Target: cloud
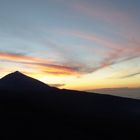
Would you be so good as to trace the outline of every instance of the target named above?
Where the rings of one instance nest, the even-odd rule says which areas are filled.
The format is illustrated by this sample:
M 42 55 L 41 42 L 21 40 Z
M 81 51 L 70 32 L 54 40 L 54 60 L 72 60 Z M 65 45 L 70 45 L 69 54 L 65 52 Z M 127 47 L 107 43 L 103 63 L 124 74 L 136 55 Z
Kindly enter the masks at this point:
M 21 64 L 26 64 L 28 66 L 33 69 L 37 69 L 44 73 L 54 75 L 65 75 L 63 76 L 68 75 L 79 75 L 80 73 L 77 69 L 77 68 L 71 66 L 67 67 L 69 66 L 65 66 L 61 64 L 54 64 L 40 63 L 35 63 L 37 62 L 32 63 L 26 62 L 27 63 L 23 63 Z
M 64 84 L 48 84 L 53 87 L 58 87 L 58 88 L 66 85 Z
M 112 65 L 130 60 L 134 59 L 135 58 L 140 57 L 140 42 L 134 39 L 130 39 L 122 40 L 122 42 L 115 42 L 112 40 L 105 37 L 97 36 L 96 34 L 92 34 L 79 31 L 75 31 L 63 29 L 62 28 L 60 32 L 60 30 L 56 30 L 56 32 L 69 36 L 71 36 L 77 38 L 77 37 L 83 40 L 91 41 L 92 42 L 100 45 L 103 46 L 98 48 L 96 49 L 91 47 L 87 47 L 86 45 L 86 48 L 90 53 L 91 51 L 97 55 L 98 55 L 98 57 L 102 58 L 102 60 L 92 67 L 87 67 L 86 64 L 82 66 L 84 67 L 80 69 L 82 70 L 81 71 L 87 73 L 96 71 L 103 68 L 108 67 Z M 104 47 L 105 50 L 103 54 L 103 48 L 101 47 Z M 94 62 L 94 60 L 91 60 L 90 63 Z
M 116 26 L 124 24 L 123 25 L 124 27 L 125 23 L 127 23 L 131 21 L 132 20 L 130 16 L 131 15 L 129 15 L 123 10 L 124 11 L 120 10 L 122 9 L 118 10 L 114 8 L 109 7 L 106 5 L 102 3 L 94 1 L 90 4 L 91 3 L 80 1 L 81 2 L 76 2 L 74 1 L 69 4 L 71 8 L 80 14 L 82 14 L 82 16 L 89 17 L 89 19 L 93 19 L 98 21 L 99 22 L 103 22 L 107 24 L 111 24 L 112 26 L 112 24 Z
M 69 36 L 71 36 L 77 38 L 81 38 L 79 39 L 90 41 L 97 44 L 101 45 L 103 47 L 110 49 L 116 49 L 116 50 L 120 48 L 120 44 L 119 43 L 117 44 L 115 43 L 111 40 L 107 38 L 99 36 L 93 33 L 92 34 L 83 32 L 78 30 L 74 30 L 73 32 L 73 30 L 63 29 L 54 29 L 53 31 L 57 33 L 62 34 Z
M 81 65 L 78 66 L 77 69 L 78 71 L 84 74 L 94 72 L 101 69 L 112 66 L 112 65 L 127 61 L 140 57 L 140 43 L 138 39 L 133 38 L 129 38 L 129 37 L 127 34 L 123 35 L 122 34 L 118 37 L 126 36 L 124 37 L 123 37 L 121 41 L 112 41 L 114 40 L 110 38 L 110 39 L 102 35 L 100 35 L 100 36 L 94 33 L 90 33 L 84 32 L 77 30 L 72 30 L 61 28 L 63 29 L 54 29 L 53 31 L 59 34 L 60 35 L 70 36 L 76 38 L 80 38 L 78 39 L 89 41 L 95 44 L 99 45 L 99 47 L 97 48 L 89 46 L 85 46 L 87 52 L 99 55 L 96 57 L 101 58 L 100 62 L 95 63 L 94 56 L 92 60 L 92 57 L 88 65 L 85 62 L 81 61 L 81 63 L 76 63 Z M 48 43 L 55 47 L 59 49 L 57 50 L 65 50 L 57 44 Z M 80 51 L 80 49 L 78 49 L 74 51 Z M 66 51 L 62 52 L 65 53 L 69 53 Z M 89 55 L 90 54 L 87 54 L 87 58 Z M 65 48 L 65 47 L 68 48 L 66 46 L 62 47 Z M 77 61 L 76 59 L 75 61 Z M 79 60 L 80 62 L 80 59 Z
M 120 6 L 122 4 L 117 2 L 116 4 L 120 4 L 119 7 L 119 10 L 115 5 L 115 1 L 113 5 L 108 4 L 108 2 L 107 2 L 95 0 L 93 1 L 88 2 L 86 1 L 73 1 L 69 2 L 69 8 L 76 13 L 80 15 L 78 16 L 81 17 L 86 21 L 87 20 L 88 21 L 92 23 L 94 27 L 94 21 L 100 24 L 97 26 L 101 26 L 101 28 L 104 28 L 109 30 L 113 28 L 112 32 L 119 34 L 124 38 L 126 35 L 130 37 L 135 36 L 135 37 L 139 37 L 139 22 L 137 17 L 133 12 L 133 11 L 130 6 L 130 10 L 124 8 L 126 8 L 127 7 Z M 84 19 L 86 18 L 86 20 Z M 96 27 L 96 24 L 95 25 Z
M 0 52 L 0 60 L 7 60 L 11 61 L 24 62 L 30 62 L 41 61 L 45 61 L 43 60 L 45 59 L 30 56 L 28 56 L 25 54 L 20 53 L 6 52 Z M 51 60 L 44 60 L 46 61 L 50 61 Z
M 108 88 L 98 89 L 88 90 L 88 92 L 92 92 L 106 94 L 118 96 L 123 97 L 133 98 L 136 99 L 140 99 L 140 88 L 127 88 L 123 87 L 125 88 Z
M 120 77 L 121 79 L 133 77 L 139 75 L 140 75 L 140 72 L 135 73 L 131 74 L 130 74 Z
M 94 49 L 94 53 L 96 53 L 102 57 L 102 58 L 99 62 L 94 64 L 94 58 L 93 60 L 91 59 L 88 65 L 84 62 L 79 60 L 79 63 L 77 60 L 73 61 L 74 60 L 68 58 L 65 62 L 56 62 L 56 61 L 38 57 L 29 56 L 25 54 L 19 53 L 4 52 L 0 52 L 0 59 L 2 60 L 6 60 L 10 62 L 19 63 L 23 64 L 33 69 L 37 69 L 46 73 L 54 75 L 81 75 L 94 72 L 101 69 L 112 66 L 112 65 L 127 61 L 135 58 L 140 57 L 140 42 L 136 40 L 132 39 L 133 40 L 127 40 L 123 42 L 119 43 L 114 42 L 111 40 L 106 39 L 108 38 L 98 36 L 93 34 L 90 34 L 79 31 L 75 31 L 63 30 L 63 28 L 61 33 L 75 37 L 79 37 L 81 39 L 89 40 L 94 42 L 95 43 L 100 44 L 106 48 L 108 50 L 103 53 L 100 53 L 100 51 L 104 51 L 99 46 L 98 50 Z M 63 49 L 57 44 L 50 41 L 46 41 L 50 44 L 49 45 L 53 46 L 59 50 Z M 86 49 L 90 52 L 91 52 L 91 48 L 90 47 L 86 47 Z M 66 55 L 68 52 L 65 51 L 63 53 Z
M 48 74 L 57 75 L 78 75 L 79 71 L 78 68 L 72 66 L 68 66 L 61 64 L 57 64 L 57 63 L 43 58 L 28 56 L 21 54 L 16 53 L 12 53 L 0 52 L 0 60 L 3 60 L 14 63 L 19 63 L 27 66 L 33 69 L 35 69 L 43 72 Z

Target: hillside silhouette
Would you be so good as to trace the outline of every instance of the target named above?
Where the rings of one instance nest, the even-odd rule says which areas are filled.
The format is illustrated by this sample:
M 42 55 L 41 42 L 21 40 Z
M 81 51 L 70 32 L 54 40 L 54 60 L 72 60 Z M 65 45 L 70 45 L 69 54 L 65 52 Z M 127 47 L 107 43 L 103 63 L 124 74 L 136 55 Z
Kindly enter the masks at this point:
M 23 74 L 18 71 L 15 72 L 10 74 L 9 74 L 4 77 L 0 80 L 0 88 L 3 89 L 7 89 L 13 91 L 19 91 L 23 90 L 26 91 L 24 90 L 31 91 L 40 91 L 51 90 L 51 87 L 47 85 L 42 82 L 27 76 Z
M 134 139 L 135 136 L 139 135 L 140 121 L 140 100 L 119 97 L 94 93 L 90 93 L 71 90 L 62 89 L 58 89 L 45 84 L 37 80 L 27 76 L 17 71 L 16 72 L 9 74 L 1 79 L 0 80 L 0 126 L 1 130 L 0 132 L 0 136 L 15 136 L 20 139 L 32 139 L 43 136 L 47 139 L 56 140 L 61 139 L 65 139 L 69 140 L 74 139 L 81 140 L 79 139 L 84 139 L 88 140 L 93 139 L 110 139 L 114 140 L 119 139 L 126 139 L 132 137 Z

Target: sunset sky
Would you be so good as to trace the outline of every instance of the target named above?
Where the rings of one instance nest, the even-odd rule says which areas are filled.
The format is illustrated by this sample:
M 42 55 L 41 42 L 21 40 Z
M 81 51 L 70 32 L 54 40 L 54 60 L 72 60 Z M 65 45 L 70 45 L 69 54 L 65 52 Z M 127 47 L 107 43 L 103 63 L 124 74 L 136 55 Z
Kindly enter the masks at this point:
M 140 88 L 140 0 L 0 0 L 0 77 L 17 70 L 51 85 L 63 88 L 82 90 L 88 90 L 104 88 Z

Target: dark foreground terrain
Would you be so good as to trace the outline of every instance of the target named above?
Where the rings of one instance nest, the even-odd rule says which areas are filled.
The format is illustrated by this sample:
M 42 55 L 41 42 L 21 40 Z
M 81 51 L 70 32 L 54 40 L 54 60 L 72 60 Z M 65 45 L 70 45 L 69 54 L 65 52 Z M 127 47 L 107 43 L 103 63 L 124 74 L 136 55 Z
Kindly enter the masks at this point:
M 4 136 L 5 138 L 8 136 L 13 136 L 19 139 L 37 139 L 62 140 L 72 140 L 74 139 L 79 140 L 83 139 L 88 140 L 109 139 L 114 140 L 118 140 L 122 139 L 125 140 L 129 138 L 136 139 L 136 136 L 140 137 L 139 135 L 140 125 L 140 100 L 137 100 L 105 95 L 67 90 L 61 90 L 56 88 L 50 87 L 34 79 L 28 77 L 18 72 L 10 74 L 0 80 L 0 136 Z

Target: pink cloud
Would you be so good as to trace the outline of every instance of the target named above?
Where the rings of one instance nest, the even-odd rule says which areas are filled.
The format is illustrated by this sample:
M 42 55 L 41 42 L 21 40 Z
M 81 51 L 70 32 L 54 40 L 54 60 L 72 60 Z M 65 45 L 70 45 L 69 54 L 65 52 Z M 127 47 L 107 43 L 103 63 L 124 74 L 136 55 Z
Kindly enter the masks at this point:
M 74 2 L 70 4 L 71 8 L 73 9 L 81 14 L 85 15 L 85 17 L 88 17 L 94 20 L 94 19 L 97 20 L 104 21 L 104 22 L 113 24 L 118 25 L 118 24 L 120 25 L 124 24 L 128 22 L 130 22 L 131 18 L 127 13 L 124 12 L 126 11 L 121 11 L 114 9 L 110 7 L 106 7 L 104 4 L 104 6 L 100 4 L 98 4 L 94 2 L 93 1 L 92 6 L 85 2 L 81 2 L 77 3 L 78 2 Z
M 5 60 L 12 63 L 19 63 L 27 66 L 33 69 L 35 69 L 43 72 L 48 74 L 57 75 L 76 75 L 80 74 L 80 72 L 78 68 L 77 67 L 69 66 L 61 64 L 55 63 L 57 62 L 50 61 L 44 58 L 37 57 L 27 56 L 23 54 L 10 53 L 8 52 L 9 53 L 4 52 L 0 52 L 0 60 Z
M 121 63 L 119 62 L 125 61 L 138 57 L 140 57 L 140 42 L 136 40 L 133 39 L 126 39 L 120 42 L 115 42 L 112 40 L 105 37 L 98 36 L 95 34 L 87 33 L 79 31 L 75 31 L 63 29 L 59 30 L 55 30 L 60 34 L 63 34 L 69 36 L 76 37 L 74 38 L 79 38 L 83 40 L 91 41 L 92 42 L 100 45 L 106 49 L 108 50 L 103 53 L 101 47 L 95 49 L 94 47 L 86 47 L 90 52 L 93 51 L 100 55 L 102 55 L 104 57 L 100 63 L 99 63 L 97 67 L 95 66 L 93 69 L 93 71 L 102 68 L 110 66 L 116 63 Z M 92 69 L 89 70 L 92 71 Z M 127 38 L 127 34 L 126 37 Z

